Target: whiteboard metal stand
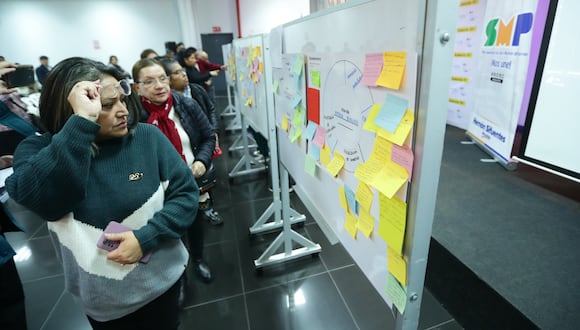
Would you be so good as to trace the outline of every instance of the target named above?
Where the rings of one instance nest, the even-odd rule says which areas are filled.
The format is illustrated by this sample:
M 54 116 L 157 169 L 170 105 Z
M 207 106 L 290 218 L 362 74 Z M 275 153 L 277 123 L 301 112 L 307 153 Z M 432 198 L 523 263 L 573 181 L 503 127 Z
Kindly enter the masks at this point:
M 444 130 L 447 114 L 445 110 L 447 101 L 442 95 L 448 95 L 448 85 L 439 83 L 451 78 L 451 67 L 453 55 L 453 35 L 456 28 L 457 13 L 448 9 L 458 7 L 460 1 L 438 0 L 434 1 L 420 0 L 418 17 L 426 17 L 419 21 L 419 44 L 420 56 L 417 103 L 417 119 L 415 124 L 414 173 L 407 205 L 413 205 L 408 210 L 404 255 L 408 256 L 407 304 L 402 317 L 396 317 L 396 329 L 409 330 L 418 328 L 419 314 L 422 300 L 427 261 L 432 230 L 439 177 L 438 171 L 440 166 L 443 150 Z
M 235 177 L 247 175 L 249 174 L 262 172 L 266 170 L 266 164 L 252 164 L 253 157 L 249 154 L 248 137 L 247 129 L 242 130 L 242 131 L 242 141 L 243 155 L 235 166 L 229 174 L 229 178 L 231 182 Z M 244 116 L 241 115 L 239 111 L 238 112 L 239 117 L 240 115 L 242 127 L 248 127 L 245 123 Z
M 235 116 L 236 114 L 236 109 L 232 103 L 232 96 L 230 90 L 230 89 L 234 89 L 236 88 L 228 83 L 227 84 L 227 94 L 228 104 L 225 108 L 221 113 L 220 115 L 222 118 L 226 117 Z
M 227 130 L 233 131 L 241 129 L 240 118 L 240 112 L 238 108 L 239 101 L 237 99 L 237 93 L 235 87 L 228 85 L 228 100 L 229 98 L 229 89 L 231 86 L 234 90 L 234 105 L 231 106 L 235 108 L 233 114 L 236 116 L 225 129 Z M 228 150 L 230 154 L 234 151 L 244 149 L 245 145 L 243 144 L 243 140 L 242 135 L 239 135 L 229 148 Z M 252 148 L 257 147 L 255 140 L 250 144 L 248 144 L 248 148 Z
M 313 242 L 291 229 L 290 208 L 289 202 L 288 173 L 284 167 L 280 166 L 281 170 L 280 172 L 281 176 L 282 198 L 283 229 L 276 238 L 258 259 L 254 260 L 255 268 L 259 269 L 266 266 L 277 264 L 314 254 L 319 253 L 321 249 L 320 245 Z M 294 249 L 293 249 L 293 242 L 302 246 Z M 275 254 L 280 248 L 284 244 L 283 252 Z
M 267 135 L 269 144 L 271 163 L 270 169 L 272 178 L 273 202 L 250 229 L 250 233 L 254 234 L 279 228 L 283 228 L 276 238 L 258 259 L 254 260 L 256 270 L 268 265 L 278 264 L 322 251 L 320 246 L 292 230 L 291 225 L 305 220 L 305 216 L 298 213 L 290 207 L 289 186 L 288 171 L 279 163 L 278 150 L 278 144 L 275 115 L 274 94 L 270 84 L 266 84 L 267 120 Z M 270 64 L 270 40 L 267 36 L 264 40 L 265 59 L 266 63 Z M 265 72 L 267 79 L 271 80 L 272 74 L 272 65 L 265 65 Z M 284 244 L 283 252 L 277 253 L 282 245 Z M 273 214 L 274 221 L 266 222 Z M 293 249 L 293 243 L 301 247 Z
M 234 86 L 229 86 L 229 84 L 227 89 L 228 93 L 228 102 L 231 102 L 230 93 L 230 87 L 232 87 L 234 91 L 234 95 L 233 96 L 234 100 L 234 104 L 229 103 L 228 106 L 233 108 L 233 113 L 232 111 L 233 116 L 235 116 L 228 124 L 225 129 L 227 133 L 228 132 L 240 130 L 242 128 L 240 114 L 239 105 L 239 101 L 236 89 Z
M 283 204 L 280 198 L 281 194 L 280 185 L 280 165 L 278 157 L 278 151 L 276 133 L 276 129 L 274 119 L 270 120 L 274 116 L 273 111 L 268 113 L 268 121 L 270 126 L 269 133 L 269 144 L 271 163 L 270 169 L 273 197 L 273 201 L 263 214 L 260 217 L 249 229 L 251 235 L 276 230 L 282 227 L 284 222 L 281 216 Z M 289 220 L 290 225 L 296 224 L 305 221 L 305 216 L 299 213 L 288 206 L 287 212 L 289 215 Z M 269 219 L 274 215 L 274 220 L 269 222 Z M 284 187 L 288 190 L 288 184 Z
M 243 125 L 241 123 L 241 116 L 239 111 L 235 111 L 235 116 L 229 123 L 226 127 L 225 130 L 228 132 L 236 131 L 241 129 Z
M 237 150 L 241 150 L 245 148 L 245 146 L 243 143 L 243 138 L 240 134 L 232 144 L 228 150 L 231 153 Z M 248 141 L 252 139 L 252 142 L 248 142 L 248 148 L 256 148 L 257 146 L 256 142 L 255 141 L 252 137 L 248 136 Z M 246 129 L 247 131 L 247 126 Z

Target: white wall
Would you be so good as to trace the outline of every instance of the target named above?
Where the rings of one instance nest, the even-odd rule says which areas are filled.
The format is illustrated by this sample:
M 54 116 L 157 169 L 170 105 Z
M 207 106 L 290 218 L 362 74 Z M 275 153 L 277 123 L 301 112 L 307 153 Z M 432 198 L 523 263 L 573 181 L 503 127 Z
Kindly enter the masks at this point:
M 236 0 L 20 0 L 0 0 L 0 55 L 11 61 L 26 64 L 39 65 L 38 57 L 43 54 L 49 57 L 51 66 L 70 56 L 80 56 L 92 58 L 107 63 L 109 55 L 118 55 L 120 65 L 129 71 L 143 49 L 152 48 L 160 54 L 164 53 L 164 41 L 182 41 L 188 46 L 200 47 L 201 41 L 199 33 L 212 33 L 212 26 L 220 26 L 223 33 L 233 33 L 234 37 L 238 37 Z M 310 14 L 310 0 L 239 0 L 242 36 L 246 36 L 270 32 L 271 28 Z
M 194 18 L 197 22 L 199 33 L 203 34 L 212 33 L 212 27 L 217 26 L 221 27 L 221 33 L 233 33 L 235 39 L 238 37 L 236 0 L 193 0 Z
M 172 0 L 51 0 L 1 0 L 0 5 L 0 52 L 8 60 L 25 64 L 39 65 L 39 55 L 48 55 L 51 66 L 70 56 L 80 56 L 92 58 L 107 63 L 109 55 L 118 55 L 120 65 L 129 71 L 143 49 L 152 48 L 161 54 L 165 52 L 164 41 L 182 41 L 182 36 L 176 2 Z M 101 48 L 96 50 L 95 40 Z
M 241 31 L 242 37 L 264 33 L 269 33 L 271 29 L 277 26 L 305 16 L 309 15 L 310 11 L 310 0 L 294 0 L 290 1 L 286 0 L 239 0 L 240 6 L 240 11 Z

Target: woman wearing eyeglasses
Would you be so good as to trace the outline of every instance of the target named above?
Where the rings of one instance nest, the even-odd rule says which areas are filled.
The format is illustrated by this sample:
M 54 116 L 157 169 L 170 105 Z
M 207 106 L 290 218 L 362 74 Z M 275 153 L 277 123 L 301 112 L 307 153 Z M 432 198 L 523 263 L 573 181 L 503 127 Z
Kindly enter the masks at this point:
M 194 99 L 200 106 L 208 118 L 214 132 L 216 143 L 216 150 L 219 146 L 218 135 L 219 127 L 215 105 L 205 90 L 198 84 L 189 83 L 185 70 L 181 66 L 176 60 L 170 59 L 161 59 L 160 63 L 163 67 L 169 79 L 170 88 L 174 91 L 185 97 Z M 212 205 L 213 196 L 210 196 L 210 190 L 205 197 L 203 193 L 200 197 L 200 210 L 211 225 L 223 225 L 223 220 L 217 211 L 215 211 Z
M 82 304 L 93 329 L 177 329 L 179 322 L 179 295 L 181 279 L 188 261 L 188 253 L 180 238 L 190 225 L 196 212 L 199 192 L 191 171 L 181 160 L 165 137 L 154 127 L 136 122 L 127 109 L 125 101 L 131 90 L 127 82 L 119 79 L 121 73 L 101 63 L 82 58 L 69 58 L 56 65 L 46 80 L 40 99 L 40 118 L 48 132 L 39 136 L 30 136 L 19 144 L 14 156 L 14 174 L 7 179 L 7 190 L 12 199 L 35 212 L 48 221 L 48 229 L 63 267 L 66 289 Z M 110 235 L 103 233 L 112 220 L 120 223 Z M 141 258 L 152 253 L 147 263 Z M 96 246 L 110 246 L 106 251 Z
M 201 178 L 211 166 L 213 152 L 215 144 L 215 138 L 214 131 L 207 117 L 197 102 L 192 99 L 183 96 L 170 90 L 169 79 L 164 69 L 157 60 L 143 59 L 134 64 L 132 73 L 136 83 L 134 87 L 140 96 L 143 108 L 141 112 L 141 121 L 156 125 L 171 142 L 183 160 L 190 168 L 195 178 Z M 202 222 L 196 220 L 188 231 L 189 242 L 194 269 L 204 282 L 209 282 L 213 279 L 209 266 L 203 259 L 203 231 Z M 205 193 L 200 196 L 200 202 L 207 198 Z

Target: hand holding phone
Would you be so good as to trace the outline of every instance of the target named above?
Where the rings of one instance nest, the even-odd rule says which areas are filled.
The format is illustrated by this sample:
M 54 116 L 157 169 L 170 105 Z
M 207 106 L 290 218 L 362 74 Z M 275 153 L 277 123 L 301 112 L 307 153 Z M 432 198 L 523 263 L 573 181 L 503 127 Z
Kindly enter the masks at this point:
M 97 242 L 97 247 L 108 251 L 112 251 L 117 249 L 122 242 L 118 240 L 111 240 L 106 238 L 105 234 L 111 234 L 122 233 L 132 231 L 132 229 L 122 224 L 115 221 L 111 221 L 107 226 L 101 236 Z M 143 256 L 139 262 L 143 263 L 147 263 L 151 257 L 152 253 L 147 253 L 149 254 Z
M 4 79 L 6 82 L 8 88 L 12 88 L 29 86 L 34 85 L 35 81 L 35 76 L 34 69 L 32 65 L 18 65 L 15 70 L 4 75 Z
M 7 61 L 0 61 L 0 77 L 1 77 L 10 72 L 13 72 L 16 68 L 17 65 L 11 62 Z

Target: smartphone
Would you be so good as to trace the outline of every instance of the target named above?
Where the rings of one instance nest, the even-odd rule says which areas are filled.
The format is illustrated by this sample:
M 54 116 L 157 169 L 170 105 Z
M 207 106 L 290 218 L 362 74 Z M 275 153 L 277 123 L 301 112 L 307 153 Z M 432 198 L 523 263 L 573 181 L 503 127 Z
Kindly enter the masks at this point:
M 34 68 L 32 65 L 20 65 L 16 67 L 16 70 L 7 74 L 3 77 L 6 82 L 8 88 L 22 87 L 27 86 L 34 85 L 35 81 L 35 77 Z
M 131 231 L 132 229 L 122 224 L 115 221 L 111 221 L 107 226 L 97 242 L 97 247 L 109 251 L 115 250 L 119 246 L 120 242 L 116 241 L 107 240 L 104 235 L 106 233 L 118 233 L 122 232 Z M 148 253 L 147 255 L 143 256 L 140 262 L 143 263 L 147 263 L 151 257 L 152 253 Z

